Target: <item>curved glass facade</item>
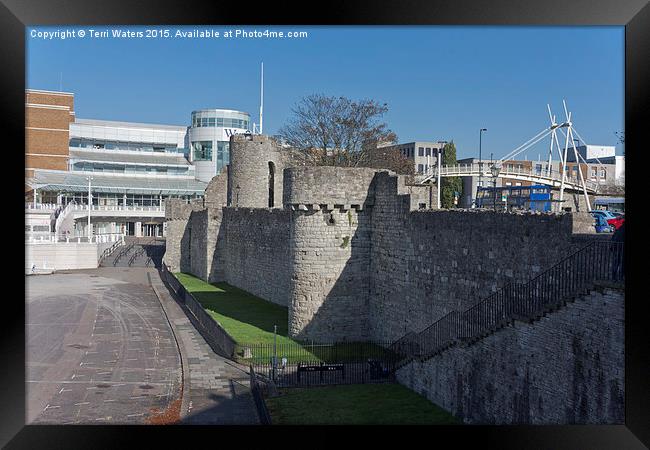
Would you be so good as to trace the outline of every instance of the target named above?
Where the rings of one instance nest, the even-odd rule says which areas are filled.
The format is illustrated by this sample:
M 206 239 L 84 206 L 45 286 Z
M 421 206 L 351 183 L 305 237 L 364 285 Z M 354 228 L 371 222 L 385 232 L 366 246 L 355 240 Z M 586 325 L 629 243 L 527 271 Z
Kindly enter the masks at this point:
M 191 149 L 191 162 L 195 165 L 197 178 L 207 182 L 222 171 L 229 163 L 229 138 L 234 134 L 249 132 L 251 127 L 250 114 L 240 111 L 221 109 L 194 110 L 191 114 L 191 126 L 189 130 L 189 145 Z
M 211 127 L 234 128 L 249 130 L 250 128 L 250 114 L 241 112 L 225 110 L 201 110 L 192 112 L 191 123 L 193 128 L 204 127 Z

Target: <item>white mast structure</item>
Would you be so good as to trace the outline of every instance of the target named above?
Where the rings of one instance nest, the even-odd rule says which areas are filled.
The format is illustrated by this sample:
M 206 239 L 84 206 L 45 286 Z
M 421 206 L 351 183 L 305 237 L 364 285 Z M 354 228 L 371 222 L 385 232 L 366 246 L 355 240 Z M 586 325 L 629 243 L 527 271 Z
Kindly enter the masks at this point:
M 261 64 L 261 71 L 260 104 L 260 111 L 259 115 L 260 121 L 259 130 L 259 134 L 263 134 L 263 115 L 264 93 L 264 74 L 263 61 Z
M 257 133 L 258 134 L 263 134 L 263 114 L 264 92 L 264 76 L 263 61 L 261 64 L 261 70 L 260 93 L 260 98 L 259 121 L 259 125 L 254 123 L 252 130 L 253 134 Z
M 547 103 L 547 109 L 549 114 L 550 126 L 533 137 L 494 163 L 499 167 L 505 160 L 513 158 L 529 148 L 546 137 L 550 135 L 551 139 L 549 150 L 549 156 L 547 170 L 547 175 L 550 179 L 551 171 L 551 164 L 554 145 L 556 146 L 560 160 L 562 177 L 561 178 L 559 198 L 561 203 L 564 199 L 564 192 L 566 177 L 566 165 L 570 141 L 578 168 L 580 182 L 588 211 L 592 211 L 587 192 L 586 183 L 582 172 L 579 165 L 581 160 L 586 163 L 575 147 L 573 125 L 571 118 L 572 113 L 568 111 L 565 100 L 563 100 L 563 104 L 565 115 L 565 122 L 558 124 L 556 121 L 556 116 L 552 114 L 550 107 Z M 565 137 L 564 149 L 562 151 L 557 135 L 558 129 Z M 566 128 L 566 133 L 561 129 Z
M 573 122 L 571 122 L 571 113 L 566 106 L 566 101 L 562 100 L 562 104 L 564 108 L 564 114 L 566 121 L 559 127 L 566 128 L 566 131 L 564 145 L 564 157 L 560 159 L 560 164 L 562 164 L 562 180 L 560 184 L 560 201 L 564 201 L 564 182 L 566 178 L 567 166 L 567 158 L 569 151 L 569 142 L 571 142 L 571 146 L 573 149 L 573 153 L 578 171 L 578 176 L 580 179 L 580 183 L 582 186 L 582 193 L 585 198 L 585 203 L 587 206 L 587 211 L 591 212 L 591 205 L 589 202 L 589 196 L 587 193 L 587 186 L 584 175 L 580 166 L 580 160 L 586 163 L 583 157 L 578 152 L 573 135 Z
M 498 160 L 493 163 L 494 167 L 501 167 L 504 161 L 511 159 L 520 154 L 544 139 L 548 136 L 551 138 L 549 150 L 548 163 L 546 174 L 547 178 L 552 179 L 551 172 L 552 155 L 555 148 L 556 150 L 559 157 L 561 166 L 561 177 L 559 199 L 561 203 L 564 199 L 564 192 L 566 180 L 566 166 L 569 147 L 569 141 L 571 143 L 576 163 L 580 169 L 580 161 L 586 164 L 585 159 L 579 154 L 575 145 L 574 136 L 574 132 L 579 137 L 582 142 L 586 142 L 574 128 L 571 119 L 571 112 L 568 111 L 565 100 L 563 100 L 565 115 L 566 120 L 562 123 L 556 123 L 556 116 L 552 114 L 550 105 L 546 104 L 550 121 L 550 126 L 541 131 L 531 138 Z M 578 170 L 580 182 L 588 211 L 592 211 L 588 196 L 585 178 L 581 170 Z M 438 167 L 436 173 L 430 172 L 421 182 L 426 182 L 436 177 L 440 177 L 442 168 Z M 558 130 L 565 136 L 565 140 L 564 149 L 560 144 L 557 134 Z M 507 170 L 503 175 L 507 176 Z

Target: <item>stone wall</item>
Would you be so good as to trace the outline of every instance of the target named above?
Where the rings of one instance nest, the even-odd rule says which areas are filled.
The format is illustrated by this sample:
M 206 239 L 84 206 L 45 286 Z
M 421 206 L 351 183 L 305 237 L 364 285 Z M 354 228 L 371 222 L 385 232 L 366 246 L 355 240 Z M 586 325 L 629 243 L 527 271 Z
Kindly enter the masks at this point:
M 270 207 L 282 207 L 283 191 L 283 169 L 294 162 L 292 153 L 279 147 L 273 138 L 261 135 L 232 135 L 230 142 L 231 147 L 230 158 L 228 195 L 229 197 L 229 206 L 263 208 Z M 269 205 L 269 188 L 272 180 L 273 190 L 273 204 Z M 270 165 L 272 165 L 273 176 L 270 178 Z
M 368 340 L 368 298 L 370 282 L 369 261 L 371 241 L 370 210 L 363 210 L 340 208 L 330 209 L 298 209 L 292 212 L 291 233 L 291 270 L 292 282 L 290 288 L 289 329 L 290 335 L 303 339 L 327 342 L 345 340 Z
M 172 272 L 191 272 L 190 248 L 191 234 L 190 217 L 193 211 L 199 211 L 203 209 L 204 199 L 196 199 L 189 203 L 181 199 L 170 198 L 165 203 L 166 237 L 166 245 L 165 254 L 163 258 L 164 263 L 169 267 Z
M 573 240 L 573 223 L 571 214 L 539 214 L 499 213 L 477 210 L 412 210 L 417 201 L 413 195 L 395 193 L 402 191 L 398 177 L 385 173 L 379 173 L 375 185 L 375 198 L 372 216 L 372 245 L 370 255 L 370 269 L 372 276 L 369 309 L 371 338 L 382 341 L 394 341 L 410 331 L 420 331 L 452 310 L 463 310 L 510 282 L 525 282 L 586 243 Z
M 360 340 L 368 339 L 368 298 L 370 282 L 369 261 L 371 242 L 371 209 L 374 199 L 374 182 L 377 170 L 365 168 L 319 167 L 287 168 L 284 173 L 284 204 L 292 209 L 290 241 L 290 252 L 292 280 L 290 293 L 289 332 L 294 337 L 319 341 Z
M 371 205 L 374 198 L 373 180 L 378 170 L 365 168 L 322 167 L 287 168 L 284 173 L 284 192 L 283 205 L 314 204 L 330 205 L 331 210 L 335 205 L 352 205 L 367 206 Z
M 290 210 L 280 209 L 229 208 L 223 209 L 223 222 L 218 234 L 224 245 L 217 246 L 223 250 L 224 281 L 271 302 L 287 306 L 291 281 L 289 247 Z
M 456 346 L 424 362 L 411 363 L 398 371 L 398 381 L 469 423 L 482 424 L 580 424 L 595 423 L 624 424 L 624 290 L 600 287 L 583 297 L 533 323 L 515 322 L 514 326 L 504 328 L 467 347 Z
M 207 188 L 205 199 L 188 205 L 170 201 L 167 208 L 167 263 L 212 282 L 224 281 L 264 299 L 289 307 L 289 333 L 296 338 L 318 341 L 369 340 L 392 342 L 410 332 L 419 332 L 452 310 L 464 310 L 510 283 L 524 283 L 598 237 L 593 234 L 592 218 L 584 211 L 569 213 L 498 213 L 488 210 L 434 210 L 436 187 L 408 185 L 407 178 L 385 170 L 326 167 L 292 167 L 291 155 L 265 136 L 234 136 L 231 140 L 231 166 L 229 172 L 214 178 Z M 471 423 L 623 423 L 623 293 L 613 288 L 603 288 L 533 323 L 519 323 L 501 330 L 468 347 L 453 347 L 428 361 L 411 363 L 398 372 L 399 381 Z M 269 208 L 269 161 L 274 163 L 273 208 Z M 571 197 L 579 207 L 580 196 Z

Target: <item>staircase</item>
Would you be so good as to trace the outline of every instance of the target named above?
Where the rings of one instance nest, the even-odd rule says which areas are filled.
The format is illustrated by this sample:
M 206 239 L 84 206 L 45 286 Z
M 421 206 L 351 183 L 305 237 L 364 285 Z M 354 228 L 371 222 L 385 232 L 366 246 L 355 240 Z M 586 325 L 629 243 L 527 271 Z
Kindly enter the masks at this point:
M 624 244 L 619 242 L 605 241 L 595 241 L 565 258 L 552 267 L 526 283 L 510 283 L 503 288 L 464 311 L 453 311 L 418 333 L 412 332 L 405 335 L 393 343 L 390 348 L 398 355 L 397 369 L 415 360 L 423 362 L 455 345 L 469 345 L 511 324 L 516 320 L 532 323 L 549 313 L 561 308 L 590 291 L 596 282 L 624 283 L 623 256 Z
M 123 246 L 118 248 L 111 254 L 104 258 L 100 265 L 104 267 L 153 267 L 160 268 L 165 250 L 165 240 L 160 238 L 145 238 L 127 237 Z

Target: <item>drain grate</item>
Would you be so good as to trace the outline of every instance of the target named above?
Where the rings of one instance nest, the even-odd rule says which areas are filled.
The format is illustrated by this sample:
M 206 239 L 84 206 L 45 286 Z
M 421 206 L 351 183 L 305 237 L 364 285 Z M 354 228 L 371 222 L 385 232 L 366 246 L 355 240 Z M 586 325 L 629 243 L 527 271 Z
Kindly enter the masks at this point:
M 81 344 L 71 344 L 67 346 L 70 347 L 78 349 L 85 349 L 90 348 L 90 346 Z
M 97 384 L 96 387 L 99 388 L 108 388 L 112 386 L 110 384 L 102 383 L 101 384 Z
M 154 387 L 148 384 L 144 384 L 139 386 L 140 389 L 153 389 Z

